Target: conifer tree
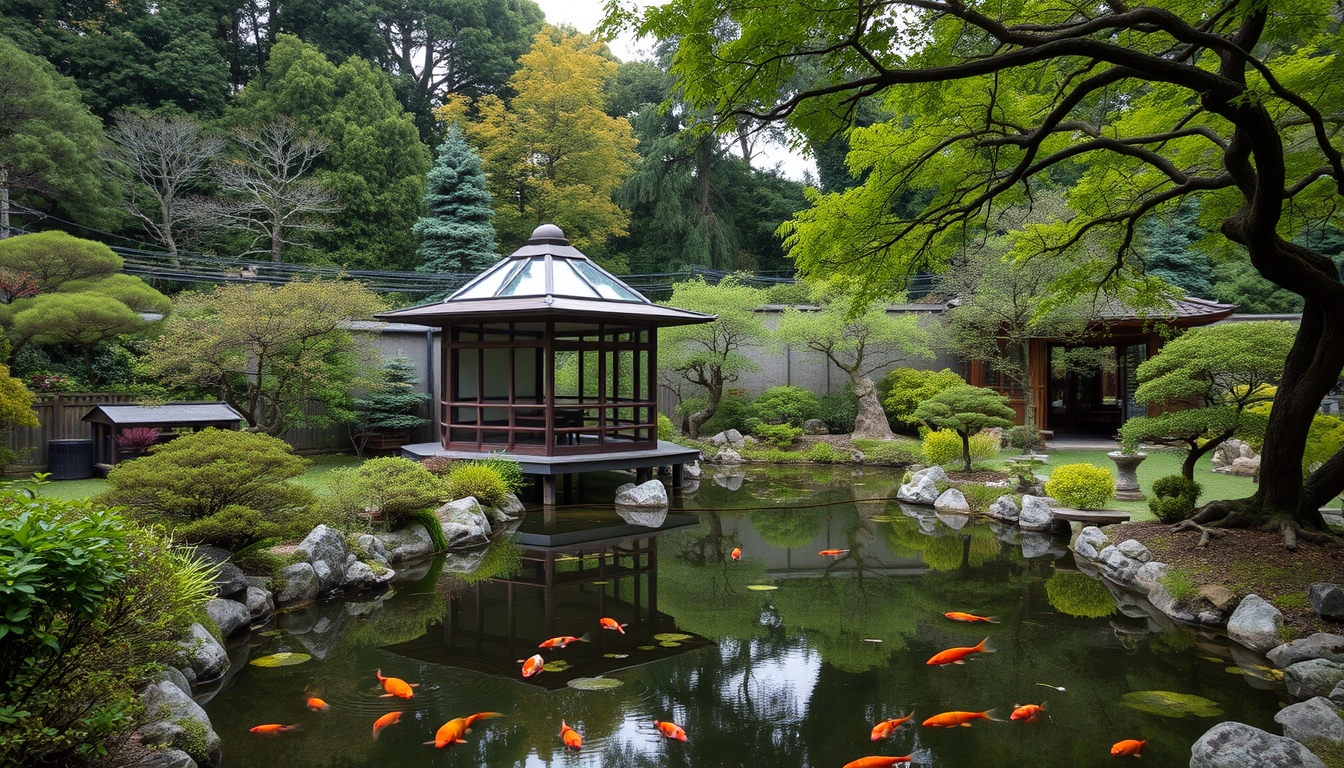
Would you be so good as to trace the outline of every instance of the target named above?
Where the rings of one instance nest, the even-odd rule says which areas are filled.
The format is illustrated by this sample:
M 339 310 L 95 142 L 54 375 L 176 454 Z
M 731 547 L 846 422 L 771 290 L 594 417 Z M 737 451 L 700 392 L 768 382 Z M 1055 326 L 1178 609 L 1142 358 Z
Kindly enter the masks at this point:
M 420 240 L 418 272 L 478 272 L 498 260 L 495 231 L 491 221 L 494 215 L 480 158 L 467 142 L 458 127 L 452 126 L 438 149 L 438 157 L 427 177 L 427 189 L 423 201 L 427 216 L 420 217 L 412 229 Z

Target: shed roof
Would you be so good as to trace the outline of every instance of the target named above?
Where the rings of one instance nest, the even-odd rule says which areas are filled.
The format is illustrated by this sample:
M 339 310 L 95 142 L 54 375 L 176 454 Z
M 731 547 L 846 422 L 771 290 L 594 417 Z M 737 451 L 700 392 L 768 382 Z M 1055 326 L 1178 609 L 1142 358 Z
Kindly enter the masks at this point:
M 176 425 L 213 424 L 227 422 L 241 422 L 243 418 L 235 409 L 225 403 L 176 403 L 160 405 L 108 404 L 96 406 L 81 420 L 125 426 L 144 425 Z
M 615 321 L 645 326 L 671 326 L 712 322 L 715 316 L 655 304 L 608 272 L 571 245 L 558 226 L 547 224 L 536 228 L 527 244 L 491 267 L 442 301 L 381 313 L 378 317 L 391 320 L 436 325 L 475 320 L 581 318 L 595 323 Z

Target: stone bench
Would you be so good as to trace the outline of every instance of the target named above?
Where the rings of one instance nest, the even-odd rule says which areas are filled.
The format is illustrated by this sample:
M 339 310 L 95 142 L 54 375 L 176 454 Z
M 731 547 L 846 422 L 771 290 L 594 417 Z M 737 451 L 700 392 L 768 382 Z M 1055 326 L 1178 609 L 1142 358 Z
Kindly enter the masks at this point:
M 1129 513 L 1116 510 L 1081 510 L 1056 507 L 1051 510 L 1053 518 L 1060 520 L 1087 525 L 1103 526 L 1112 524 L 1129 522 L 1131 517 Z

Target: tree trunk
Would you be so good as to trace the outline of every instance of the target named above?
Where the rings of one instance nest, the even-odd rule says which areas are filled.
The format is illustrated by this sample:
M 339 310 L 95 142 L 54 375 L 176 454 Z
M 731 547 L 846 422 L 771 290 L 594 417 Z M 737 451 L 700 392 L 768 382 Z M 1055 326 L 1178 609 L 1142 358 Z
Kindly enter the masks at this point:
M 867 377 L 851 378 L 854 393 L 858 399 L 858 414 L 851 439 L 892 440 L 894 436 L 877 395 L 874 382 Z
M 1192 442 L 1182 463 L 1182 474 L 1187 480 L 1194 481 L 1194 472 L 1199 460 L 1213 451 L 1220 445 L 1232 436 L 1233 432 L 1226 432 L 1209 440 L 1202 445 L 1198 445 Z
M 688 435 L 692 438 L 699 438 L 699 428 L 706 422 L 711 419 L 716 412 L 721 401 L 723 389 L 722 371 L 715 369 L 710 372 L 709 380 L 701 383 L 707 388 L 707 400 L 705 406 L 688 417 Z
M 966 433 L 958 432 L 962 440 L 963 446 L 963 460 L 964 464 L 963 469 L 966 473 L 972 471 L 971 456 L 969 444 L 970 435 Z

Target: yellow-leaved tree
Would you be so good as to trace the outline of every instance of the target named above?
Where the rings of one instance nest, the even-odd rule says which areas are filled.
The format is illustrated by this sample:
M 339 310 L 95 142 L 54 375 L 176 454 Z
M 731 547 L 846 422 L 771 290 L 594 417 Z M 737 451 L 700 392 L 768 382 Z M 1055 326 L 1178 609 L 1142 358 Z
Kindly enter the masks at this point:
M 612 201 L 613 193 L 632 172 L 637 158 L 632 127 L 627 120 L 605 114 L 605 85 L 615 74 L 616 66 L 603 45 L 580 33 L 548 26 L 536 35 L 531 50 L 519 59 L 521 66 L 508 82 L 515 95 L 507 104 L 496 95 L 483 96 L 473 103 L 464 97 L 454 97 L 436 111 L 437 120 L 460 124 L 471 142 L 480 150 L 496 212 L 494 222 L 501 246 L 507 252 L 524 243 L 534 228 L 543 223 L 557 223 L 575 246 L 599 257 L 608 238 L 626 234 L 629 215 Z

